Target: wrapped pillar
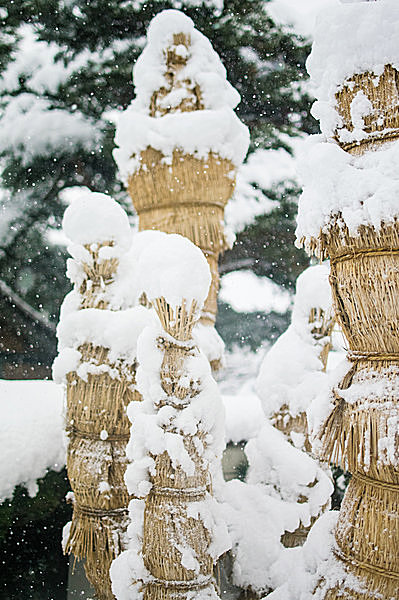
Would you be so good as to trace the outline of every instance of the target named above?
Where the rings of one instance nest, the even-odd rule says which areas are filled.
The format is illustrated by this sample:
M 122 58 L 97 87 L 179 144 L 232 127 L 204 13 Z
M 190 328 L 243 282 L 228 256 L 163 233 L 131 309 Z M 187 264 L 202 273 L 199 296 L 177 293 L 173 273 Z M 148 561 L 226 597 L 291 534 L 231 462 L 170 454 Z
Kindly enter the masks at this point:
M 207 358 L 197 349 L 191 332 L 200 315 L 201 306 L 207 296 L 211 279 L 208 266 L 200 250 L 181 236 L 169 235 L 161 238 L 139 256 L 140 280 L 158 318 L 139 338 L 137 382 L 144 402 L 130 405 L 128 412 L 132 422 L 131 437 L 127 450 L 131 462 L 126 473 L 127 488 L 137 498 L 130 503 L 129 549 L 114 562 L 111 571 L 114 592 L 118 599 L 141 597 L 147 600 L 188 600 L 194 597 L 218 598 L 213 570 L 218 557 L 230 547 L 226 528 L 218 513 L 219 508 L 212 495 L 212 482 L 220 463 L 224 441 L 222 404 Z
M 330 571 L 320 584 L 318 595 L 328 600 L 344 597 L 356 600 L 397 598 L 399 586 L 399 489 L 399 309 L 397 299 L 399 288 L 399 212 L 397 202 L 399 183 L 397 174 L 399 122 L 399 54 L 395 40 L 399 19 L 399 5 L 391 0 L 376 2 L 338 5 L 325 13 L 320 21 L 308 67 L 317 89 L 318 100 L 313 111 L 320 118 L 323 135 L 309 144 L 307 162 L 303 164 L 304 191 L 300 204 L 297 237 L 309 250 L 322 258 L 329 257 L 331 264 L 330 280 L 336 314 L 348 344 L 347 368 L 331 395 L 328 415 L 320 419 L 318 438 L 322 457 L 342 463 L 353 475 L 342 504 L 336 528 L 334 553 L 340 576 L 335 579 Z
M 247 151 L 249 140 L 248 130 L 240 121 L 233 111 L 240 99 L 239 95 L 226 80 L 226 71 L 207 38 L 195 29 L 192 21 L 182 13 L 169 9 L 157 15 L 150 24 L 147 45 L 135 65 L 133 73 L 137 97 L 120 117 L 116 134 L 114 156 L 138 214 L 140 230 L 155 229 L 169 233 L 178 233 L 188 238 L 205 253 L 212 275 L 212 284 L 200 318 L 203 324 L 213 327 L 216 317 L 219 282 L 218 257 L 229 245 L 224 228 L 224 207 L 234 192 L 236 172 Z
M 67 208 L 63 223 L 64 230 L 70 241 L 69 250 L 73 257 L 68 262 L 68 274 L 75 287 L 65 298 L 57 331 L 59 342 L 59 353 L 53 368 L 55 380 L 66 384 L 66 430 L 68 435 L 67 470 L 72 490 L 73 516 L 64 533 L 64 551 L 78 559 L 84 559 L 86 574 L 100 600 L 113 600 L 109 571 L 112 560 L 123 550 L 127 524 L 129 495 L 124 480 L 127 461 L 125 450 L 129 435 L 130 423 L 125 409 L 130 402 L 142 399 L 135 386 L 136 352 L 135 344 L 140 327 L 146 323 L 148 310 L 142 307 L 123 310 L 109 310 L 110 299 L 117 297 L 118 279 L 118 265 L 131 244 L 131 234 L 127 216 L 118 204 L 104 194 L 86 193 Z

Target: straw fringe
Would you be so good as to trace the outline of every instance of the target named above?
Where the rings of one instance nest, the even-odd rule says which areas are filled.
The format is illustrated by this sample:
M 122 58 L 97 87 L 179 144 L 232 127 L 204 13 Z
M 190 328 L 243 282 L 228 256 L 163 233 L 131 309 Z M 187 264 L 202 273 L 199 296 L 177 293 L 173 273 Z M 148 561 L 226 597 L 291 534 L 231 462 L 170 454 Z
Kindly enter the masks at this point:
M 399 587 L 399 478 L 399 431 L 392 433 L 392 420 L 399 418 L 399 400 L 390 381 L 398 377 L 399 339 L 399 309 L 397 300 L 399 289 L 399 234 L 397 224 L 383 225 L 378 233 L 372 228 L 360 227 L 359 236 L 351 237 L 346 227 L 340 227 L 336 222 L 322 238 L 319 247 L 331 257 L 331 273 L 330 280 L 337 317 L 348 342 L 351 367 L 335 391 L 335 405 L 320 434 L 323 448 L 323 458 L 347 468 L 353 475 L 343 501 L 336 530 L 337 557 L 348 572 L 358 578 L 359 586 L 354 590 L 352 584 L 344 583 L 344 587 L 327 590 L 324 600 L 333 600 L 344 597 L 357 600 L 367 600 L 374 598 L 389 600 L 396 598 Z M 345 391 L 355 385 L 362 384 L 372 381 L 381 381 L 382 398 L 359 395 L 349 403 L 345 401 Z M 384 440 L 390 440 L 391 450 L 387 450 Z

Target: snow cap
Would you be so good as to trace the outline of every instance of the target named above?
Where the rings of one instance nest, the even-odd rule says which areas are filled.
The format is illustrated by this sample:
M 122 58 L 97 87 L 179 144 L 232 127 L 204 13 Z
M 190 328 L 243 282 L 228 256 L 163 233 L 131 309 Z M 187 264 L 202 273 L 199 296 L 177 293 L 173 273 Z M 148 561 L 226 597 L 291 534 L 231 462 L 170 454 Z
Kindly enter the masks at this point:
M 312 109 L 312 114 L 320 120 L 322 132 L 329 136 L 333 135 L 335 129 L 340 123 L 338 114 L 335 108 L 335 95 L 340 86 L 350 77 L 368 71 L 374 73 L 377 79 L 382 74 L 385 65 L 389 64 L 399 69 L 399 54 L 397 44 L 397 35 L 399 24 L 399 3 L 395 0 L 380 0 L 371 2 L 357 1 L 343 4 L 337 0 L 334 4 L 320 13 L 317 20 L 312 51 L 306 63 L 317 100 Z
M 292 318 L 292 323 L 300 321 L 308 322 L 311 308 L 320 308 L 327 312 L 332 311 L 332 303 L 331 290 L 329 282 L 329 277 L 330 269 L 326 264 L 312 266 L 308 268 L 298 277 L 296 285 L 296 293 L 294 303 Z
M 89 245 L 95 243 L 114 242 L 114 245 L 126 250 L 130 247 L 131 241 L 131 234 L 129 222 L 127 215 L 120 205 L 108 195 L 96 192 L 88 192 L 86 191 L 69 205 L 65 212 L 62 225 L 66 235 L 74 244 L 81 245 Z
M 181 306 L 184 298 L 188 306 L 194 300 L 197 304 L 197 309 L 201 308 L 208 294 L 211 278 L 209 266 L 201 250 L 189 240 L 177 234 L 166 234 L 159 232 L 159 235 L 149 237 L 149 244 L 139 252 L 137 274 L 141 288 L 146 294 L 150 301 L 163 297 L 173 307 Z
M 152 20 L 148 30 L 146 46 L 136 62 L 133 71 L 133 78 L 137 95 L 135 102 L 135 106 L 148 110 L 150 106 L 153 93 L 169 83 L 165 79 L 167 63 L 167 49 L 172 48 L 175 55 L 179 56 L 185 64 L 178 79 L 191 81 L 200 87 L 202 99 L 206 109 L 215 109 L 227 106 L 234 109 L 240 101 L 240 95 L 227 80 L 226 70 L 207 37 L 195 29 L 193 21 L 182 12 L 172 9 L 160 12 Z M 178 34 L 182 34 L 188 38 L 189 46 L 174 43 L 174 37 Z M 179 103 L 181 96 L 175 100 Z

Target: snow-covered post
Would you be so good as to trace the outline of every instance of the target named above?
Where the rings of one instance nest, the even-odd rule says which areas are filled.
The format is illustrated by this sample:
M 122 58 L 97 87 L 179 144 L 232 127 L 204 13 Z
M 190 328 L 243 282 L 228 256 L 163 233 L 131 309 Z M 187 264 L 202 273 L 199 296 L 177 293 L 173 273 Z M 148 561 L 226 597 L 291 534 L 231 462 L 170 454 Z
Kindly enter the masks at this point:
M 197 348 L 192 337 L 192 331 L 208 292 L 211 279 L 208 265 L 201 251 L 188 240 L 174 234 L 161 236 L 140 254 L 138 268 L 141 285 L 159 317 L 139 337 L 137 383 L 144 402 L 131 404 L 127 412 L 132 422 L 131 437 L 127 450 L 131 462 L 126 473 L 126 482 L 130 493 L 137 498 L 130 503 L 129 549 L 114 562 L 111 571 L 114 592 L 118 600 L 141 598 L 149 600 L 183 599 L 197 597 L 216 598 L 213 568 L 218 556 L 229 548 L 227 531 L 217 516 L 217 505 L 212 496 L 212 480 L 220 462 L 224 443 L 222 403 L 206 357 Z
M 153 229 L 185 236 L 203 250 L 212 273 L 212 284 L 201 315 L 201 322 L 212 327 L 215 323 L 219 282 L 218 257 L 229 245 L 224 228 L 224 207 L 233 193 L 237 168 L 244 159 L 249 143 L 249 132 L 233 111 L 240 100 L 239 93 L 226 81 L 226 71 L 207 38 L 195 29 L 192 20 L 179 11 L 167 10 L 157 15 L 150 24 L 147 43 L 133 70 L 136 98 L 119 119 L 115 140 L 117 147 L 114 156 L 138 214 L 140 230 Z
M 337 568 L 326 573 L 318 593 L 328 600 L 347 596 L 354 600 L 377 598 L 386 600 L 397 597 L 399 586 L 399 393 L 398 385 L 399 365 L 399 210 L 398 206 L 399 180 L 397 167 L 399 158 L 399 53 L 396 40 L 399 23 L 399 4 L 393 0 L 382 0 L 377 2 L 338 4 L 325 12 L 319 22 L 308 66 L 318 98 L 313 110 L 320 121 L 323 134 L 310 141 L 303 167 L 304 191 L 300 202 L 297 237 L 308 250 L 323 258 L 329 256 L 331 264 L 331 284 L 336 313 L 349 347 L 345 372 L 331 394 L 330 405 L 314 413 L 314 424 L 319 420 L 319 438 L 325 460 L 341 461 L 352 474 L 336 526 L 334 554 Z
M 124 480 L 126 465 L 125 447 L 129 438 L 130 423 L 126 413 L 127 404 L 142 399 L 135 387 L 135 345 L 140 328 L 146 324 L 148 310 L 142 307 L 117 311 L 108 310 L 113 291 L 118 284 L 117 270 L 121 259 L 128 250 L 131 242 L 131 233 L 127 215 L 117 203 L 106 195 L 88 192 L 77 199 L 66 210 L 63 223 L 64 232 L 71 242 L 68 248 L 73 258 L 68 260 L 68 275 L 75 287 L 65 298 L 57 331 L 59 342 L 59 354 L 53 366 L 54 379 L 67 385 L 66 428 L 69 438 L 67 457 L 67 470 L 72 489 L 73 516 L 64 533 L 64 551 L 84 560 L 86 573 L 100 600 L 113 600 L 108 570 L 112 561 L 124 548 L 129 496 Z
M 329 268 L 325 265 L 318 265 L 307 268 L 298 278 L 291 322 L 287 330 L 274 344 L 263 360 L 257 380 L 256 387 L 266 416 L 275 427 L 285 434 L 288 440 L 298 448 L 310 452 L 306 412 L 313 399 L 318 393 L 325 377 L 328 355 L 331 348 L 331 335 L 334 322 L 333 317 L 331 293 L 329 283 Z

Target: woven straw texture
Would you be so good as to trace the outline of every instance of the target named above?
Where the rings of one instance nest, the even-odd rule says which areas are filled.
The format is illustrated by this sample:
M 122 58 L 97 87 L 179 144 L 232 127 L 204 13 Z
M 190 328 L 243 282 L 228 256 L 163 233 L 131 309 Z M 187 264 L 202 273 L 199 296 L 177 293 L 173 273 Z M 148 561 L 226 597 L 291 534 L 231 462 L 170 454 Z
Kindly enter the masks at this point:
M 132 401 L 142 399 L 135 389 L 135 365 L 127 365 L 121 361 L 116 364 L 108 360 L 109 349 L 87 343 L 78 348 L 82 355 L 81 361 L 95 366 L 106 365 L 119 375 L 112 379 L 108 373 L 88 374 L 86 381 L 73 372 L 67 376 L 67 397 L 66 426 L 69 436 L 67 459 L 68 477 L 74 494 L 72 523 L 65 550 L 78 559 L 85 559 L 85 570 L 99 600 L 113 600 L 109 570 L 112 560 L 124 549 L 129 497 L 124 481 L 124 476 L 127 464 L 126 447 L 129 437 L 130 423 L 126 414 L 126 407 Z M 92 264 L 84 266 L 87 277 L 80 290 L 82 297 L 81 308 L 95 308 L 108 309 L 103 290 L 111 282 L 118 263 L 114 260 L 98 262 L 98 251 L 89 250 L 92 256 Z
M 337 388 L 335 408 L 325 424 L 321 437 L 324 449 L 324 458 L 348 467 L 353 476 L 343 502 L 336 530 L 337 556 L 351 573 L 357 576 L 361 585 L 358 590 L 344 589 L 349 599 L 364 600 L 378 597 L 385 600 L 397 597 L 399 586 L 399 479 L 398 462 L 384 451 L 384 437 L 399 448 L 398 432 L 392 434 L 392 418 L 398 418 L 399 398 L 385 394 L 379 398 L 360 398 L 355 403 L 346 403 Z M 399 308 L 397 299 L 399 291 L 399 232 L 397 224 L 382 227 L 380 232 L 363 227 L 357 237 L 351 237 L 347 230 L 334 226 L 321 241 L 322 248 L 331 258 L 331 285 L 336 314 L 348 343 L 351 368 L 339 386 L 343 390 L 357 384 L 380 381 L 383 389 L 389 389 L 389 382 L 398 376 L 399 350 Z M 342 589 L 329 590 L 325 598 L 329 600 L 341 597 Z
M 143 584 L 144 600 L 164 600 L 192 598 L 195 593 L 201 589 L 214 587 L 213 570 L 213 560 L 209 553 L 210 533 L 200 517 L 188 517 L 189 505 L 203 501 L 210 488 L 210 476 L 202 461 L 197 448 L 206 443 L 206 431 L 191 436 L 187 435 L 184 440 L 184 445 L 195 465 L 194 473 L 188 476 L 180 466 L 174 467 L 167 451 L 155 457 L 155 472 L 151 477 L 152 487 L 145 503 L 143 541 L 143 556 L 144 564 L 154 579 Z M 165 338 L 160 338 L 158 342 L 164 354 L 160 375 L 165 396 L 158 406 L 170 405 L 178 410 L 187 406 L 200 389 L 200 382 L 191 380 L 189 385 L 181 386 L 181 379 L 189 374 L 185 365 L 187 356 L 197 352 L 192 340 L 192 330 L 197 318 L 194 302 L 188 310 L 184 304 L 174 312 L 162 297 L 156 300 L 154 305 L 165 332 Z M 183 566 L 180 548 L 191 547 L 199 564 L 198 572 Z M 167 430 L 173 432 L 173 426 L 169 425 Z
M 230 175 L 235 172 L 230 162 L 210 153 L 205 162 L 178 150 L 174 150 L 172 165 L 162 163 L 163 155 L 150 147 L 140 155 L 141 168 L 129 178 L 129 193 L 139 217 L 139 230 L 155 229 L 169 233 L 177 233 L 189 239 L 203 250 L 211 269 L 212 283 L 203 311 L 203 321 L 213 324 L 216 316 L 216 306 L 219 283 L 218 266 L 218 255 L 228 247 L 224 232 L 224 207 L 234 191 L 235 179 Z
M 399 138 L 399 72 L 390 65 L 386 65 L 381 76 L 377 77 L 375 74 L 367 72 L 355 75 L 346 81 L 343 87 L 336 95 L 338 111 L 343 120 L 343 127 L 353 133 L 354 128 L 351 115 L 351 103 L 358 92 L 362 91 L 371 103 L 373 108 L 372 113 L 364 117 L 364 132 L 368 135 L 363 139 L 359 139 L 346 144 L 339 141 L 339 132 L 337 132 L 337 140 L 343 149 L 354 154 L 361 154 L 368 150 L 374 150 L 386 142 Z

